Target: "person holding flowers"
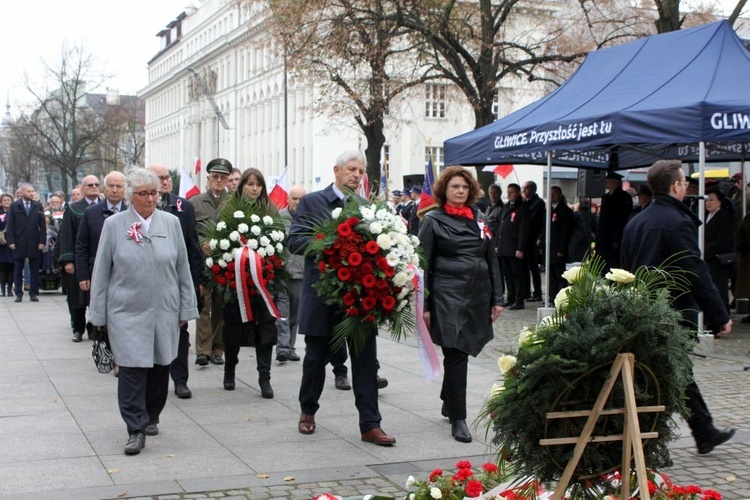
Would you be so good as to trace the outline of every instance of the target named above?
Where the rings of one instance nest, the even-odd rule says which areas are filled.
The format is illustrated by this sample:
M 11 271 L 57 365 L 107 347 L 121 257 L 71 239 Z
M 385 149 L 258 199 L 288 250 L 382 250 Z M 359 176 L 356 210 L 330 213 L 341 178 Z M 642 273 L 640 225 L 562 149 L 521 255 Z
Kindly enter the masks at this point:
M 358 190 L 365 171 L 366 160 L 360 152 L 346 151 L 338 157 L 333 168 L 335 182 L 322 190 L 308 194 L 301 199 L 290 228 L 288 245 L 291 252 L 298 254 L 306 253 L 298 322 L 300 335 L 304 335 L 306 345 L 299 396 L 301 411 L 298 428 L 301 434 L 313 434 L 316 428 L 315 415 L 319 407 L 319 400 L 324 387 L 326 366 L 331 358 L 331 339 L 334 328 L 345 317 L 340 305 L 326 304 L 326 297 L 320 296 L 313 286 L 321 279 L 321 269 L 316 263 L 316 255 L 305 252 L 315 237 L 311 229 L 322 221 L 331 220 L 333 210 L 341 211 L 345 204 L 345 200 Z M 376 338 L 377 332 L 376 323 L 368 328 L 360 350 L 350 350 L 353 388 L 355 403 L 359 413 L 359 425 L 362 441 L 382 446 L 391 446 L 397 441 L 382 430 L 378 402 Z M 353 231 L 340 235 L 344 242 L 354 237 Z
M 243 321 L 240 309 L 240 300 L 225 301 L 223 338 L 225 354 L 224 389 L 230 391 L 235 389 L 235 372 L 241 345 L 255 346 L 257 369 L 259 376 L 258 384 L 263 398 L 271 399 L 274 395 L 270 380 L 273 347 L 276 343 L 277 333 L 275 324 L 276 318 L 259 293 L 252 294 L 248 301 L 251 308 L 247 321 Z M 239 202 L 248 201 L 255 209 L 252 215 L 242 213 L 242 218 L 250 217 L 250 224 L 244 234 L 239 224 L 235 240 L 231 231 L 228 238 L 233 241 L 241 241 L 242 234 L 260 235 L 258 252 L 262 251 L 266 266 L 272 266 L 278 256 L 276 250 L 269 256 L 263 248 L 268 248 L 265 239 L 272 243 L 274 233 L 269 233 L 272 237 L 264 236 L 260 225 L 269 226 L 266 221 L 274 221 L 269 225 L 282 232 L 277 241 L 283 240 L 283 222 L 279 221 L 278 213 L 270 202 L 264 176 L 258 169 L 250 168 L 245 170 L 233 195 L 233 199 Z M 235 216 L 237 206 L 230 204 L 229 209 L 221 211 L 220 220 L 230 225 L 239 219 Z M 233 262 L 233 267 L 239 264 Z
M 419 239 L 427 260 L 426 275 L 427 300 L 425 306 L 424 319 L 434 343 L 442 347 L 444 375 L 440 397 L 443 401 L 442 414 L 450 419 L 453 437 L 459 442 L 471 442 L 472 438 L 466 423 L 466 397 L 468 356 L 477 356 L 494 335 L 492 324 L 502 312 L 501 276 L 491 234 L 484 214 L 472 207 L 479 192 L 479 185 L 467 170 L 459 166 L 452 166 L 444 170 L 433 187 L 433 196 L 440 207 L 426 215 L 419 229 Z

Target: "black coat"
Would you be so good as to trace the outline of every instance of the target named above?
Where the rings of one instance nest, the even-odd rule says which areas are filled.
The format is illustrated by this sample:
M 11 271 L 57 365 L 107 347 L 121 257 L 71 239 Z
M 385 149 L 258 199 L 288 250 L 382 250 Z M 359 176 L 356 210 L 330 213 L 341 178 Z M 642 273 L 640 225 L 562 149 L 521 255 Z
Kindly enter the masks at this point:
M 551 217 L 550 248 L 550 263 L 565 263 L 569 262 L 568 253 L 569 246 L 573 232 L 574 220 L 574 215 L 571 208 L 564 201 L 552 208 Z M 562 253 L 562 256 L 557 255 Z
M 542 239 L 542 233 L 545 227 L 546 213 L 546 204 L 536 193 L 533 196 L 525 200 L 524 202 L 528 208 L 529 218 L 529 236 L 528 247 L 529 251 L 536 250 L 538 249 L 537 242 Z
M 481 350 L 494 336 L 491 317 L 491 307 L 502 303 L 500 270 L 492 241 L 488 234 L 480 229 L 480 222 L 486 224 L 486 217 L 474 207 L 474 219 L 448 214 L 441 208 L 427 213 L 421 224 L 419 238 L 427 260 L 426 276 L 427 302 L 425 310 L 430 312 L 431 318 L 430 334 L 434 343 L 443 347 L 454 348 L 473 356 L 478 355 Z
M 66 205 L 61 225 L 58 239 L 59 251 L 59 261 L 63 267 L 68 263 L 76 263 L 76 253 L 77 237 L 83 215 L 86 210 L 91 204 L 84 198 L 74 203 Z M 86 307 L 88 304 L 88 293 L 80 290 L 77 273 L 69 274 L 63 270 L 62 275 L 68 288 L 67 298 L 71 307 L 76 308 Z
M 701 257 L 698 242 L 698 228 L 700 221 L 685 204 L 670 195 L 655 195 L 651 204 L 627 224 L 622 238 L 621 259 L 624 268 L 633 272 L 641 266 L 660 266 L 669 258 L 682 257 L 673 264 L 688 272 L 684 275 L 690 282 L 690 291 L 675 298 L 674 307 L 682 312 L 687 320 L 696 322 L 696 310 L 703 310 L 706 325 L 711 328 L 718 329 L 729 321 L 729 314 L 714 283 L 712 282 L 707 264 Z
M 519 200 L 516 204 L 508 203 L 503 207 L 500 219 L 499 234 L 499 248 L 498 255 L 505 257 L 514 257 L 516 251 L 527 252 L 530 232 L 530 216 L 527 205 Z
M 704 259 L 710 263 L 717 260 L 716 255 L 735 252 L 735 219 L 733 213 L 723 208 L 716 212 L 714 216 L 706 222 L 704 236 Z
M 75 257 L 76 278 L 78 282 L 91 280 L 96 254 L 98 247 L 102 229 L 106 218 L 114 214 L 108 207 L 107 202 L 103 201 L 85 209 L 84 213 L 80 220 L 76 238 Z M 127 205 L 122 202 L 120 211 L 127 209 Z
M 610 267 L 618 267 L 621 242 L 624 228 L 628 222 L 633 208 L 632 197 L 619 186 L 613 191 L 602 196 L 596 239 L 596 249 L 598 254 L 604 258 Z
M 13 259 L 41 259 L 41 252 L 38 245 L 46 245 L 46 223 L 43 206 L 37 201 L 31 201 L 28 216 L 26 213 L 23 200 L 16 200 L 9 206 L 6 222 L 6 240 L 9 245 L 14 244 Z
M 173 194 L 169 194 L 168 203 L 164 211 L 173 214 L 179 219 L 188 255 L 192 278 L 196 287 L 200 284 L 205 284 L 209 281 L 207 275 L 203 272 L 204 264 L 204 258 L 199 246 L 199 241 L 194 206 L 186 199 Z

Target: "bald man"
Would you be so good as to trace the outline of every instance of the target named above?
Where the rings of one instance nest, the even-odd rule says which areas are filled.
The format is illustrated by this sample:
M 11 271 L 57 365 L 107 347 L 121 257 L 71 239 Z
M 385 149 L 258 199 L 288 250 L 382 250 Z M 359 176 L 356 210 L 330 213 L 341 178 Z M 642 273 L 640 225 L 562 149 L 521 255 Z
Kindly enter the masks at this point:
M 83 215 L 86 209 L 90 206 L 96 205 L 99 201 L 99 193 L 100 183 L 98 177 L 91 175 L 84 177 L 80 188 L 83 196 L 80 200 L 66 206 L 61 225 L 59 238 L 60 256 L 58 260 L 64 269 L 63 278 L 67 292 L 67 300 L 73 333 L 73 342 L 81 342 L 84 330 L 88 331 L 88 337 L 91 338 L 92 332 L 92 326 L 86 323 L 85 311 L 89 300 L 88 292 L 83 290 L 79 286 L 76 274 L 75 258 L 77 237 Z

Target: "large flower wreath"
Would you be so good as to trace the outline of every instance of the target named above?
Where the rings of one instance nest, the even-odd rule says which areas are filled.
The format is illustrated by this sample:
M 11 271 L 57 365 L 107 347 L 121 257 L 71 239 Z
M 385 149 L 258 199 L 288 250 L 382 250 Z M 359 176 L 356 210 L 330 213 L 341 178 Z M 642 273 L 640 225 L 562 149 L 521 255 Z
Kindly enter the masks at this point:
M 570 285 L 561 291 L 555 299 L 556 312 L 536 325 L 521 332 L 517 356 L 504 356 L 497 361 L 505 380 L 495 386 L 483 412 L 493 444 L 498 445 L 499 460 L 509 460 L 515 472 L 522 477 L 532 477 L 548 484 L 558 480 L 572 454 L 574 445 L 543 446 L 538 443 L 543 438 L 575 437 L 581 434 L 586 418 L 546 419 L 547 412 L 555 411 L 590 410 L 608 375 L 611 365 L 618 353 L 633 353 L 636 361 L 635 376 L 637 406 L 665 405 L 665 413 L 639 413 L 641 430 L 658 432 L 658 438 L 644 441 L 644 452 L 647 466 L 655 469 L 669 465 L 668 442 L 675 438 L 676 426 L 672 416 L 687 413 L 683 393 L 691 378 L 691 363 L 689 356 L 695 342 L 694 335 L 681 326 L 681 314 L 669 306 L 674 294 L 686 290 L 687 278 L 667 262 L 661 269 L 640 268 L 634 275 L 626 271 L 614 269 L 601 279 L 602 264 L 597 260 L 590 260 L 564 274 Z M 605 474 L 620 468 L 622 442 L 588 444 L 575 472 L 571 491 L 584 490 L 596 485 Z M 623 415 L 600 416 L 593 435 L 622 434 Z M 619 381 L 605 408 L 620 408 L 624 406 L 622 388 Z
M 284 242 L 286 237 L 284 222 L 273 205 L 252 201 L 244 197 L 231 197 L 220 210 L 218 222 L 210 224 L 202 246 L 210 252 L 205 262 L 214 283 L 223 291 L 226 303 L 239 301 L 243 320 L 251 319 L 249 300 L 260 294 L 272 313 L 275 308 L 271 297 L 284 289 L 284 280 L 288 278 L 288 273 L 283 267 L 288 255 Z
M 320 280 L 312 286 L 327 304 L 340 306 L 344 317 L 334 328 L 332 342 L 335 347 L 347 340 L 351 341 L 355 350 L 362 348 L 368 331 L 375 325 L 388 325 L 394 338 L 399 339 L 416 327 L 416 319 L 409 303 L 417 288 L 420 260 L 418 237 L 408 235 L 405 222 L 383 201 L 372 202 L 352 196 L 346 207 L 334 209 L 330 218 L 319 222 L 312 227 L 313 238 L 307 250 L 308 255 L 314 255 L 320 274 Z

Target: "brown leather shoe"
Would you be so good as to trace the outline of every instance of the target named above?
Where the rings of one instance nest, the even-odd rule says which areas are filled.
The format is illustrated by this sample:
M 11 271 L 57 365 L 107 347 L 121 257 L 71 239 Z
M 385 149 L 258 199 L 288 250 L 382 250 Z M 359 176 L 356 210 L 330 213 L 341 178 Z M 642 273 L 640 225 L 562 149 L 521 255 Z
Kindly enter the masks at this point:
M 380 428 L 375 428 L 361 435 L 361 440 L 363 441 L 372 443 L 381 446 L 390 446 L 396 444 L 396 439 L 388 435 Z
M 316 428 L 315 420 L 313 415 L 309 415 L 301 413 L 298 425 L 298 429 L 300 433 L 308 435 L 314 433 Z

